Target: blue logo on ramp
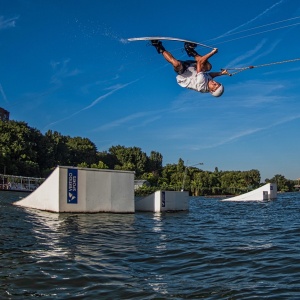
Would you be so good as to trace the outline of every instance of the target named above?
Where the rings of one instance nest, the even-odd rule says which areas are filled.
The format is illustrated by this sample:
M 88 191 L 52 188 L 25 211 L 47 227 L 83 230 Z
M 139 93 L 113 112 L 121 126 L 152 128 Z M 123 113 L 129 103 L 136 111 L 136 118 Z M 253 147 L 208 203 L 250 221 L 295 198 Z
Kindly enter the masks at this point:
M 162 192 L 162 199 L 161 203 L 162 207 L 165 207 L 165 192 Z
M 76 169 L 68 169 L 67 188 L 67 203 L 72 204 L 77 204 L 78 202 L 78 170 Z

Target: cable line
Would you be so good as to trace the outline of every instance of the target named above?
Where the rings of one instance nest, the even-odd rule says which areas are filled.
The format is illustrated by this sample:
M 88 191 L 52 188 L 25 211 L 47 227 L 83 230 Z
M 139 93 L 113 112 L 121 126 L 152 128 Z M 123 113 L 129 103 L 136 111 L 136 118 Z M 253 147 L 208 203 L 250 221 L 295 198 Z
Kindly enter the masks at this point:
M 214 40 L 229 36 L 234 35 L 245 32 L 253 30 L 264 27 L 269 26 L 280 23 L 286 22 L 292 20 L 299 19 L 300 17 L 300 16 L 296 16 L 298 17 L 295 17 L 279 21 L 274 22 L 251 28 L 239 31 L 234 33 L 230 33 L 226 34 L 226 33 L 218 37 L 207 40 L 205 42 L 213 41 Z M 275 30 L 280 29 L 285 27 L 279 27 L 274 29 L 272 30 Z M 293 25 L 288 25 L 291 26 L 295 25 L 295 24 L 291 24 Z M 299 24 L 300 23 L 296 23 L 296 25 Z
M 287 60 L 281 61 L 268 63 L 254 66 L 250 66 L 238 68 L 226 68 L 226 70 L 237 70 L 234 72 L 229 73 L 230 76 L 234 75 L 246 70 L 250 69 L 264 67 L 279 64 L 288 63 L 298 61 L 300 61 L 300 58 L 296 58 L 294 59 Z
M 236 38 L 221 42 L 220 42 L 216 44 L 221 44 L 229 42 L 240 39 L 248 37 L 257 35 L 268 32 L 274 31 L 280 29 L 289 27 L 299 25 L 300 23 L 300 22 L 293 24 L 280 27 L 273 29 L 271 29 L 263 31 L 256 33 L 251 34 L 244 36 Z

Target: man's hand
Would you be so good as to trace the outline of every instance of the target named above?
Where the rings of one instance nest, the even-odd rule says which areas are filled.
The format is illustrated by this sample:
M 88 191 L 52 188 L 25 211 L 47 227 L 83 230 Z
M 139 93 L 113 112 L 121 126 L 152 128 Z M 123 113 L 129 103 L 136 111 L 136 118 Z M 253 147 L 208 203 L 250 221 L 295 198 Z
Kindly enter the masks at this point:
M 231 76 L 231 74 L 225 69 L 221 69 L 221 75 L 227 75 Z
M 213 54 L 217 53 L 218 52 L 218 48 L 214 48 L 211 52 Z

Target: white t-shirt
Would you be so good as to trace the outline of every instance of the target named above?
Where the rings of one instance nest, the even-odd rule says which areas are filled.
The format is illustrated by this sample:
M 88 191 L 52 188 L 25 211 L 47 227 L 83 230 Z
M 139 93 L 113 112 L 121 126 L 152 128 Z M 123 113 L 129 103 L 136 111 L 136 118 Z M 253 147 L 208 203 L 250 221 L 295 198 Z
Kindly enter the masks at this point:
M 212 78 L 209 74 L 205 72 L 201 72 L 197 73 L 195 66 L 189 66 L 183 74 L 179 75 L 176 76 L 177 83 L 181 86 L 185 88 L 191 89 L 202 93 L 207 93 L 209 92 L 208 85 L 208 81 L 212 79 Z

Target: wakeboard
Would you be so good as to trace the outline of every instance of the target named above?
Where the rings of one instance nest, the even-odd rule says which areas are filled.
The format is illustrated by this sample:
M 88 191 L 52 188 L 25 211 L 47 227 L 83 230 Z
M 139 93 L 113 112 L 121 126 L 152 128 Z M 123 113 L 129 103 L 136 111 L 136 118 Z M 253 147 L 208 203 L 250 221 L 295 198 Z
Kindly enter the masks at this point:
M 214 49 L 215 48 L 201 43 L 189 40 L 179 38 L 169 37 L 153 36 L 151 37 L 144 37 L 128 38 L 127 40 L 131 42 L 132 41 L 145 41 L 158 40 L 162 40 L 175 41 L 182 42 L 193 43 L 203 47 Z

